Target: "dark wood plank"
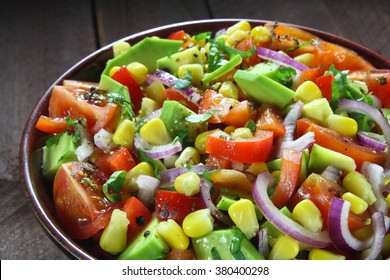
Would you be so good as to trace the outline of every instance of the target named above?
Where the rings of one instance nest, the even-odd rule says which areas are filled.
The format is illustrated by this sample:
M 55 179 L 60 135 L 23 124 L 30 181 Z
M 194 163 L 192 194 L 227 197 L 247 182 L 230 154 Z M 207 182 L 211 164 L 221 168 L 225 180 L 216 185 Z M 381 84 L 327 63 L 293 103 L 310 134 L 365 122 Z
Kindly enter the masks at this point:
M 193 1 L 171 0 L 167 1 L 159 0 L 152 1 L 145 3 L 145 1 L 134 1 L 120 0 L 113 2 L 101 0 L 96 0 L 97 21 L 100 43 L 103 46 L 129 35 L 152 28 L 164 25 L 185 21 L 209 18 L 210 16 L 205 1 Z
M 390 48 L 388 48 L 388 35 L 390 31 L 390 18 L 388 4 L 385 0 L 359 1 L 348 0 L 344 1 L 285 1 L 281 0 L 267 1 L 261 1 L 243 0 L 239 1 L 231 0 L 209 0 L 210 12 L 214 18 L 241 18 L 271 20 L 276 20 L 309 27 L 332 33 L 359 43 L 387 57 L 390 57 Z
M 2 131 L 0 138 L 0 193 L 2 198 L 0 204 L 1 213 L 0 218 L 0 259 L 59 259 L 68 258 L 46 235 L 27 204 L 19 174 L 18 160 L 19 144 L 23 128 L 29 114 L 37 101 L 51 84 L 68 68 L 95 49 L 95 42 L 92 15 L 88 1 L 26 1 L 16 0 L 14 1 L 0 1 L 0 14 L 0 44 L 1 54 L 0 58 L 2 86 L 0 108 L 1 115 L 0 124 Z

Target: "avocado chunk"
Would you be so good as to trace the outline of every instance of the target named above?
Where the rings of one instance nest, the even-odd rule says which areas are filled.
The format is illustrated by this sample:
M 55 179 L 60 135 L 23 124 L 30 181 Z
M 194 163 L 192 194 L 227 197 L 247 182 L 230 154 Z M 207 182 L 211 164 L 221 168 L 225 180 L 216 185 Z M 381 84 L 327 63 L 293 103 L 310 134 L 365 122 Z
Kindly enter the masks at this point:
M 140 232 L 128 246 L 118 257 L 118 259 L 123 260 L 158 260 L 165 259 L 169 252 L 169 246 L 162 239 L 159 235 L 157 231 L 157 227 L 159 222 L 156 216 L 154 214 L 151 220 L 144 230 Z
M 191 141 L 195 141 L 197 135 L 205 131 L 207 127 L 207 123 L 203 122 L 197 123 L 192 123 L 187 121 L 185 118 L 191 115 L 195 115 L 195 113 L 180 103 L 176 101 L 170 100 L 166 100 L 163 104 L 161 113 L 160 118 L 165 125 L 172 139 L 178 137 L 182 139 L 184 135 L 186 137 Z
M 99 84 L 99 88 L 108 92 L 113 92 L 117 93 L 121 95 L 125 98 L 126 101 L 130 102 L 130 96 L 128 88 L 120 83 L 116 81 L 110 77 L 102 73 Z
M 68 162 L 77 161 L 77 157 L 75 152 L 77 148 L 70 134 L 63 132 L 65 133 L 58 134 L 50 138 L 46 141 L 46 145 L 42 149 L 43 154 L 42 161 L 42 175 L 48 180 L 53 182 L 55 175 L 62 164 Z
M 276 81 L 278 81 L 276 74 L 280 66 L 270 61 L 265 61 L 267 62 L 262 62 L 255 65 L 252 68 L 248 69 L 249 72 L 257 75 L 264 75 Z
M 262 74 L 256 74 L 256 73 L 244 70 L 238 70 L 233 77 L 244 93 L 248 98 L 258 102 L 259 103 L 269 103 L 281 109 L 285 107 L 293 98 L 295 93 L 290 89 L 277 82 L 266 75 Z
M 230 228 L 228 229 L 224 229 L 216 230 L 204 236 L 196 238 L 192 238 L 192 242 L 195 253 L 197 259 L 202 260 L 264 260 L 264 258 L 250 241 L 245 236 L 238 228 Z
M 203 59 L 198 47 L 195 46 L 173 54 L 168 55 L 157 60 L 156 64 L 158 69 L 163 69 L 173 74 L 177 72 L 180 66 L 187 64 L 202 64 L 203 66 Z
M 147 37 L 142 40 L 130 48 L 129 50 L 114 58 L 109 60 L 102 74 L 109 76 L 110 69 L 114 66 L 121 66 L 126 65 L 132 62 L 139 62 L 145 65 L 150 73 L 156 71 L 156 61 L 160 58 L 168 55 L 169 54 L 177 52 L 182 45 L 182 41 L 176 40 L 163 39 L 152 37 Z
M 309 159 L 308 167 L 309 171 L 320 174 L 329 166 L 333 166 L 347 173 L 356 170 L 356 164 L 354 160 L 350 157 L 340 153 L 323 147 L 318 145 L 319 144 L 314 144 L 311 151 Z
M 203 79 L 202 80 L 203 83 L 207 83 L 222 76 L 226 74 L 232 70 L 237 66 L 241 64 L 242 60 L 242 58 L 240 55 L 236 55 L 233 57 L 227 62 L 217 69 L 210 73 L 205 75 Z

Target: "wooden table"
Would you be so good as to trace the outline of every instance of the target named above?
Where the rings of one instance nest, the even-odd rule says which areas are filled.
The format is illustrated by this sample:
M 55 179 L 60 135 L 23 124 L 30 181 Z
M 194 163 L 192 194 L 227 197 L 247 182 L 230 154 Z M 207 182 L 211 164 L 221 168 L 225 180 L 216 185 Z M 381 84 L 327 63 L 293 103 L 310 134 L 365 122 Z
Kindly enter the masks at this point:
M 161 1 L 134 1 L 119 0 L 115 1 L 93 0 L 86 1 L 72 0 L 44 0 L 30 1 L 14 0 L 0 2 L 0 39 L 1 95 L 0 110 L 1 114 L 0 155 L 0 259 L 69 259 L 70 257 L 54 244 L 41 227 L 27 203 L 20 177 L 18 162 L 19 144 L 24 124 L 35 104 L 49 86 L 66 70 L 82 58 L 97 49 L 123 37 L 146 29 L 172 23 L 191 20 L 214 18 L 247 18 L 283 21 L 307 26 L 336 34 L 355 41 L 390 58 L 389 38 L 390 30 L 389 4 L 386 0 L 359 1 L 355 0 L 341 1 L 297 1 L 225 0 L 185 1 L 181 0 Z

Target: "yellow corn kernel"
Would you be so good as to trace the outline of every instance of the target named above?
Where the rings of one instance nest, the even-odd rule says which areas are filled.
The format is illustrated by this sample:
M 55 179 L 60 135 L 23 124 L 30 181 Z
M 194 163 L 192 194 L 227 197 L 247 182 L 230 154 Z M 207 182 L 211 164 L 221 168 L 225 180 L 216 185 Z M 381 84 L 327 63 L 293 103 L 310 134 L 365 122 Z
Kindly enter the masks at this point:
M 238 30 L 243 31 L 249 32 L 251 30 L 251 26 L 249 22 L 245 20 L 242 20 L 227 28 L 226 33 L 227 36 L 231 35 Z
M 175 162 L 175 167 L 182 167 L 186 164 L 193 165 L 200 163 L 200 157 L 199 153 L 196 148 L 192 147 L 188 146 L 190 147 L 186 147 L 181 153 L 179 157 Z
M 114 144 L 119 145 L 128 149 L 131 150 L 133 149 L 133 144 L 134 136 L 136 128 L 134 122 L 130 120 L 126 119 L 124 119 L 118 126 L 116 130 L 113 135 L 113 140 Z
M 265 163 L 266 162 L 261 162 L 257 163 L 254 163 L 250 164 L 248 168 L 245 171 L 257 176 L 260 172 L 269 170 L 268 169 L 267 166 Z
M 210 130 L 201 133 L 196 137 L 194 145 L 197 150 L 198 150 L 199 154 L 203 155 L 206 154 L 205 147 L 206 141 L 208 136 L 214 132 L 216 130 Z
M 355 136 L 358 130 L 358 126 L 357 122 L 353 119 L 349 117 L 343 116 L 336 114 L 332 114 L 331 116 L 330 114 L 326 120 L 326 125 L 328 128 L 348 136 L 353 137 Z
M 199 85 L 203 77 L 204 72 L 203 70 L 203 66 L 200 64 L 183 64 L 185 65 L 181 65 L 178 70 L 178 77 L 181 79 L 185 77 L 187 71 L 191 72 L 192 78 L 192 83 L 196 85 Z
M 381 253 L 383 258 L 385 259 L 390 257 L 390 233 L 385 236 L 383 246 L 382 251 Z
M 373 232 L 373 228 L 371 224 L 370 224 L 352 232 L 353 236 L 362 241 L 366 240 L 372 236 Z
M 323 249 L 314 248 L 310 250 L 308 258 L 310 260 L 345 260 L 345 256 L 328 251 Z
M 314 55 L 311 53 L 306 53 L 299 55 L 295 57 L 294 56 L 294 60 L 303 64 L 309 67 L 310 68 L 312 68 L 314 65 L 313 60 L 314 62 Z
M 333 112 L 326 98 L 322 98 L 318 99 L 315 99 L 303 105 L 302 114 L 303 117 L 308 117 L 317 120 L 321 124 L 325 124 L 326 120 L 329 116 L 333 114 Z
M 127 51 L 131 48 L 131 46 L 128 42 L 120 41 L 122 42 L 118 42 L 113 45 L 113 51 L 114 57 L 116 57 L 123 53 Z
M 250 35 L 256 43 L 263 43 L 267 42 L 271 40 L 271 34 L 269 30 L 263 26 L 257 26 L 251 29 Z
M 237 128 L 235 127 L 230 125 L 230 126 L 225 127 L 223 131 L 229 134 L 230 134 Z
M 174 220 L 172 219 L 168 219 L 167 221 L 163 221 L 158 224 L 157 229 L 158 233 L 164 240 L 169 246 L 172 249 L 177 249 L 186 250 L 188 247 L 190 242 L 189 238 L 184 232 L 180 225 Z
M 364 212 L 368 207 L 368 203 L 358 196 L 350 192 L 347 192 L 342 195 L 342 199 L 343 199 L 350 202 L 351 204 L 350 209 L 353 213 L 358 214 L 360 214 Z
M 368 205 L 372 205 L 376 200 L 372 187 L 364 175 L 356 171 L 352 171 L 347 174 L 343 179 L 342 183 L 348 192 L 350 192 L 356 195 L 366 201 Z
M 259 225 L 256 214 L 255 208 L 252 201 L 248 199 L 240 199 L 232 204 L 228 209 L 228 213 L 230 217 L 234 223 L 245 235 L 249 240 L 253 237 L 258 233 L 259 229 Z
M 253 137 L 253 135 L 250 129 L 245 127 L 239 127 L 241 128 L 237 128 L 230 134 L 234 137 L 246 139 Z
M 166 99 L 165 87 L 164 86 L 162 82 L 158 81 L 154 81 L 144 89 L 147 97 L 154 100 L 155 101 L 161 105 Z
M 299 85 L 295 92 L 294 100 L 297 101 L 299 100 L 306 104 L 314 100 L 322 98 L 322 94 L 320 89 L 319 88 L 314 82 L 310 81 L 306 81 Z
M 316 205 L 309 199 L 305 199 L 301 201 L 294 207 L 292 214 L 294 218 L 306 228 L 313 232 L 318 232 L 322 230 L 323 224 L 321 213 Z
M 232 81 L 224 81 L 221 85 L 219 89 L 219 93 L 220 93 L 226 97 L 235 99 L 236 101 L 238 98 L 238 90 L 237 88 Z
M 387 204 L 390 209 L 390 193 L 389 193 L 386 198 Z
M 212 232 L 213 228 L 214 220 L 211 215 L 210 210 L 207 208 L 199 210 L 198 210 L 191 213 L 186 216 L 183 221 L 182 226 L 184 233 L 188 236 L 194 238 L 202 236 Z
M 134 79 L 139 85 L 145 82 L 147 77 L 148 71 L 147 67 L 143 64 L 138 62 L 132 62 L 126 66 L 129 71 L 132 75 Z
M 110 77 L 114 75 L 120 68 L 119 66 L 114 66 L 110 69 L 109 74 Z
M 129 223 L 126 212 L 122 211 L 118 209 L 116 209 L 112 212 L 110 220 L 108 224 L 103 231 L 99 242 L 100 246 L 103 250 L 112 254 L 118 254 L 126 248 L 127 240 L 127 231 Z
M 149 120 L 146 124 L 141 127 L 140 131 L 140 135 L 149 143 L 153 145 L 161 145 L 166 144 L 172 141 L 172 140 L 163 121 L 159 118 L 156 118 Z
M 244 39 L 248 38 L 249 37 L 249 33 L 248 31 L 240 30 L 236 30 L 230 35 L 228 35 L 225 44 L 231 47 L 236 45 L 236 44 Z
M 126 173 L 126 178 L 123 187 L 124 190 L 128 192 L 134 192 L 138 190 L 138 186 L 136 182 L 139 175 L 143 175 L 154 176 L 154 169 L 152 165 L 146 162 L 141 162 L 138 164 Z
M 284 235 L 277 238 L 274 245 L 271 250 L 268 257 L 269 260 L 288 260 L 293 259 L 298 255 L 299 251 L 299 242 L 289 236 L 285 235 Z
M 145 117 L 152 113 L 154 111 L 160 108 L 160 104 L 154 100 L 147 97 L 143 97 L 142 100 L 141 104 L 141 108 L 139 112 L 139 116 L 141 117 Z
M 199 193 L 201 181 L 199 175 L 192 171 L 189 171 L 178 176 L 174 181 L 174 186 L 177 192 L 183 194 L 187 196 L 192 196 Z

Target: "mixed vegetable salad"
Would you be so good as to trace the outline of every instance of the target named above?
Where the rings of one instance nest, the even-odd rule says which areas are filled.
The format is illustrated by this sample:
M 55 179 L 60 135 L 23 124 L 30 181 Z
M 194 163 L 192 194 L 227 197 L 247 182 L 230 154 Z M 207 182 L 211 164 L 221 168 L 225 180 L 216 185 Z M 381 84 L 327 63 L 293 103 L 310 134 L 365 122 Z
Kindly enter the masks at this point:
M 86 81 L 66 80 L 52 89 L 47 115 L 41 115 L 35 127 L 49 135 L 42 151 L 42 176 L 53 185 L 54 206 L 60 222 L 71 237 L 78 240 L 87 240 L 98 258 L 141 259 L 382 259 L 390 257 L 390 201 L 388 144 L 390 135 L 390 70 L 380 70 L 354 52 L 324 40 L 301 29 L 277 22 L 254 26 L 244 20 L 216 33 L 187 34 L 185 30 L 178 30 L 166 38 L 148 37 L 131 46 L 126 41 L 113 44 L 113 58 L 108 61 L 98 83 Z

